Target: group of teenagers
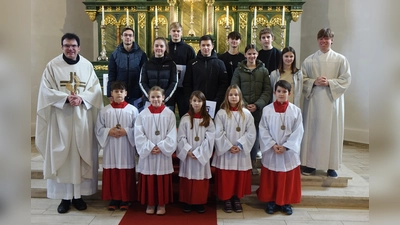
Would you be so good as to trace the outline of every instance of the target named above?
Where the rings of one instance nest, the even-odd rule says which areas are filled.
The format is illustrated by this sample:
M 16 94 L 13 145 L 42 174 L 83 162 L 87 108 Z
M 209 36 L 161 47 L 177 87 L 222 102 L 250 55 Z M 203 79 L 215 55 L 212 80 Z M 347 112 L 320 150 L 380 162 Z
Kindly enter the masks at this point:
M 121 36 L 122 42 L 111 55 L 109 65 L 109 76 L 107 95 L 111 103 L 104 107 L 100 106 L 90 114 L 90 120 L 95 121 L 92 127 L 94 140 L 93 145 L 103 149 L 102 199 L 109 201 L 108 210 L 127 210 L 131 202 L 137 201 L 146 206 L 146 214 L 166 214 L 166 205 L 173 201 L 172 175 L 174 171 L 172 158 L 174 153 L 179 160 L 179 201 L 183 203 L 183 211 L 203 213 L 210 193 L 211 166 L 215 168 L 215 194 L 223 203 L 223 210 L 227 213 L 243 211 L 240 199 L 251 193 L 252 174 L 259 174 L 256 165 L 257 153 L 261 160 L 260 185 L 256 192 L 259 200 L 266 203 L 266 213 L 272 214 L 280 210 L 287 215 L 293 214 L 291 204 L 301 203 L 301 174 L 312 175 L 316 169 L 328 169 L 327 176 L 337 177 L 336 171 L 340 165 L 341 146 L 331 143 L 343 141 L 343 127 L 328 127 L 334 134 L 327 136 L 325 124 L 320 117 L 332 116 L 331 120 L 343 120 L 343 94 L 350 83 L 350 71 L 348 63 L 344 57 L 330 49 L 333 39 L 333 32 L 328 28 L 321 29 L 316 36 L 321 49 L 306 59 L 302 65 L 302 70 L 296 69 L 296 53 L 292 47 L 286 47 L 281 51 L 271 46 L 275 36 L 269 28 L 261 29 L 259 36 L 263 48 L 258 51 L 254 44 L 247 45 L 243 54 L 239 52 L 241 36 L 236 30 L 228 34 L 228 51 L 218 56 L 215 51 L 212 37 L 208 35 L 201 36 L 199 43 L 200 49 L 196 56 L 193 49 L 182 41 L 182 25 L 176 22 L 170 25 L 171 40 L 168 44 L 165 38 L 157 37 L 153 44 L 153 54 L 148 61 L 146 55 L 134 41 L 134 31 L 128 27 L 123 30 Z M 63 171 L 62 179 L 58 177 L 59 173 L 50 162 L 54 160 L 63 164 L 71 158 L 82 156 L 80 162 L 90 162 L 81 155 L 78 133 L 67 140 L 78 147 L 75 154 L 64 152 L 62 161 L 48 155 L 58 148 L 47 134 L 39 124 L 36 130 L 37 139 L 36 144 L 45 159 L 45 177 L 48 181 L 48 198 L 63 198 L 58 208 L 59 213 L 68 212 L 71 202 L 79 211 L 87 208 L 81 196 L 94 191 L 84 193 L 76 190 L 84 187 L 73 182 L 70 188 L 56 188 L 69 170 Z M 84 91 L 78 94 L 72 91 L 69 95 L 61 94 L 65 102 L 74 107 L 90 108 L 96 100 L 85 98 Z M 38 112 L 38 123 L 50 116 L 44 109 L 53 103 L 40 103 L 49 101 L 46 91 L 39 93 Z M 333 146 L 336 152 L 327 157 L 318 155 L 321 150 L 317 139 L 322 136 L 324 146 Z M 315 68 L 320 54 L 334 54 L 324 59 L 323 74 Z M 139 112 L 133 102 L 139 98 L 150 103 Z M 49 88 L 49 79 L 44 76 L 53 73 L 46 69 L 40 88 Z M 208 112 L 207 101 L 216 102 L 215 117 Z M 69 64 L 69 51 L 65 50 L 61 58 Z M 88 81 L 85 88 L 93 93 L 98 91 L 98 83 L 90 90 Z M 180 120 L 177 128 L 175 106 L 178 107 Z M 65 48 L 65 42 L 75 38 L 64 38 L 61 43 Z M 330 64 L 326 61 L 329 57 L 338 60 Z M 81 182 L 91 177 L 80 176 Z M 69 86 L 61 82 L 57 87 Z M 318 142 L 316 147 L 312 148 L 313 142 Z M 332 152 L 331 147 L 325 151 Z M 301 172 L 300 165 L 305 167 Z

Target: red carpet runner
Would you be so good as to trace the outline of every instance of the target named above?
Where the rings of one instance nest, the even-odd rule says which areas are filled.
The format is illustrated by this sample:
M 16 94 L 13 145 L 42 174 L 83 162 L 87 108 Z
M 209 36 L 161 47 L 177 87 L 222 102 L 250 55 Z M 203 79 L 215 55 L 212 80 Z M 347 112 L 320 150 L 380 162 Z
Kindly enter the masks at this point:
M 126 212 L 119 225 L 178 225 L 217 225 L 216 206 L 216 202 L 209 202 L 205 207 L 207 212 L 200 214 L 195 211 L 188 213 L 184 213 L 182 210 L 182 204 L 177 202 L 178 203 L 166 204 L 166 214 L 162 216 L 155 215 L 149 215 L 145 213 L 146 206 L 136 203 L 132 204 Z

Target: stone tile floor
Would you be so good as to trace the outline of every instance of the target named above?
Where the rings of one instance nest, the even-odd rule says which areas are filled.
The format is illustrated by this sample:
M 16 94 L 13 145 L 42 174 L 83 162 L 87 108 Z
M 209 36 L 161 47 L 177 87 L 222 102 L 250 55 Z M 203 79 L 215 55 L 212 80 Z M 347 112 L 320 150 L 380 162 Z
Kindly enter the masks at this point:
M 218 225 L 236 225 L 234 224 L 246 225 L 254 224 L 275 225 L 365 225 L 369 224 L 369 209 L 354 207 L 337 207 L 305 206 L 293 206 L 293 215 L 289 216 L 284 215 L 278 212 L 273 215 L 269 215 L 264 212 L 264 205 L 260 203 L 243 203 L 243 213 L 226 213 L 222 211 L 222 206 L 217 206 L 217 217 Z M 67 213 L 62 215 L 58 214 L 56 210 L 60 200 L 56 200 L 41 198 L 31 198 L 31 224 L 54 224 L 61 225 L 65 224 L 84 225 L 117 225 L 125 213 L 120 211 L 111 212 L 106 210 L 107 202 L 99 200 L 88 200 L 88 209 L 84 211 L 79 211 L 72 209 Z M 344 145 L 343 160 L 343 164 L 368 182 L 369 182 L 369 149 L 368 145 L 350 143 L 346 142 Z M 32 151 L 32 158 L 38 156 L 37 152 Z

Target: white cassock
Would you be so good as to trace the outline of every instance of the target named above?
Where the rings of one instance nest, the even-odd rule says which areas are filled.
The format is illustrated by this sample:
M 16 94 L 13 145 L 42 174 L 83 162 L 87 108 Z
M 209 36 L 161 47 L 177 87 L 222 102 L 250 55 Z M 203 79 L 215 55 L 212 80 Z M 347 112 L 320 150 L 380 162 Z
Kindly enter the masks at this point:
M 103 168 L 108 169 L 130 169 L 135 168 L 135 153 L 134 130 L 134 124 L 136 119 L 139 114 L 137 108 L 130 104 L 128 104 L 123 108 L 113 108 L 110 104 L 101 110 L 97 119 L 96 128 L 96 135 L 100 145 L 103 150 Z M 118 138 L 110 137 L 108 134 L 111 128 L 115 127 L 117 123 L 122 125 L 120 126 L 126 131 L 127 135 Z
M 261 158 L 262 165 L 270 170 L 280 172 L 286 172 L 292 170 L 300 165 L 300 158 L 299 156 L 301 143 L 304 131 L 302 121 L 302 116 L 300 108 L 291 103 L 289 103 L 285 113 L 279 113 L 275 112 L 274 104 L 272 103 L 263 108 L 263 110 L 259 130 L 260 149 L 262 154 L 262 160 Z M 274 144 L 285 146 L 288 150 L 281 154 L 276 154 L 273 149 Z M 284 130 L 280 129 L 282 125 L 286 126 Z
M 180 165 L 179 176 L 185 178 L 198 180 L 209 179 L 211 178 L 210 161 L 213 152 L 215 135 L 215 127 L 213 122 L 211 119 L 208 127 L 200 126 L 198 125 L 204 120 L 199 118 L 193 118 L 193 128 L 191 129 L 191 125 L 190 118 L 189 114 L 185 114 L 180 121 L 178 132 L 178 146 L 176 152 L 177 157 L 181 160 Z M 195 155 L 197 159 L 193 159 L 187 156 L 189 149 Z M 199 141 L 195 141 L 195 137 L 199 137 Z
M 135 171 L 144 175 L 161 175 L 170 174 L 173 172 L 172 155 L 175 151 L 177 146 L 177 139 L 176 118 L 174 113 L 167 107 L 160 113 L 154 114 L 150 112 L 149 107 L 141 111 L 135 122 L 135 129 L 134 127 L 136 149 L 139 155 L 138 164 Z M 152 149 L 157 145 L 161 151 L 161 153 L 156 155 L 151 154 Z M 154 135 L 157 130 L 161 131 L 159 135 Z
M 335 52 L 331 49 L 326 53 L 321 52 L 320 50 L 306 58 L 301 67 L 303 75 L 303 92 L 304 96 L 303 111 L 303 117 L 305 132 L 302 145 L 301 158 L 302 165 L 313 168 L 326 170 L 331 169 L 337 170 L 342 160 L 343 143 L 344 135 L 344 94 L 351 82 L 350 66 L 346 58 L 342 55 Z M 329 82 L 329 86 L 312 86 L 318 76 L 326 76 Z
M 244 120 L 238 111 L 231 111 L 231 118 L 229 118 L 225 110 L 221 108 L 217 113 L 215 120 L 216 131 L 215 146 L 215 154 L 211 165 L 223 170 L 230 170 L 245 171 L 252 168 L 251 163 L 250 152 L 254 144 L 256 137 L 256 131 L 253 117 L 249 110 L 243 108 L 243 112 L 245 116 Z M 230 154 L 230 148 L 234 146 L 240 146 L 242 150 L 236 154 Z M 240 127 L 240 132 L 236 131 L 237 127 Z
M 72 199 L 72 197 L 78 198 L 82 195 L 90 195 L 97 192 L 98 154 L 99 149 L 94 132 L 94 128 L 98 112 L 103 106 L 102 94 L 99 82 L 92 65 L 88 60 L 81 56 L 78 63 L 70 65 L 65 62 L 62 54 L 49 62 L 45 69 L 41 80 L 38 99 L 35 141 L 37 148 L 44 158 L 44 179 L 47 179 L 47 197 L 57 199 Z M 72 89 L 76 94 L 82 98 L 82 104 L 79 106 L 73 106 L 65 102 Z

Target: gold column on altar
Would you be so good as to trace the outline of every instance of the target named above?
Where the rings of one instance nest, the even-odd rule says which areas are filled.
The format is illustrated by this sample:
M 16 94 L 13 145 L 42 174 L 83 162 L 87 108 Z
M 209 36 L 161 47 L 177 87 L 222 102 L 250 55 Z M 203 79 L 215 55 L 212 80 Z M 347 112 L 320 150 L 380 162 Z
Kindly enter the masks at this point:
M 177 0 L 168 0 L 169 5 L 170 9 L 169 8 L 170 12 L 169 19 L 170 23 L 174 22 L 178 22 L 177 17 L 177 13 L 175 9 L 176 9 L 176 6 Z
M 205 1 L 207 5 L 207 34 L 211 35 L 213 34 L 214 26 L 214 6 L 215 0 L 205 0 Z

